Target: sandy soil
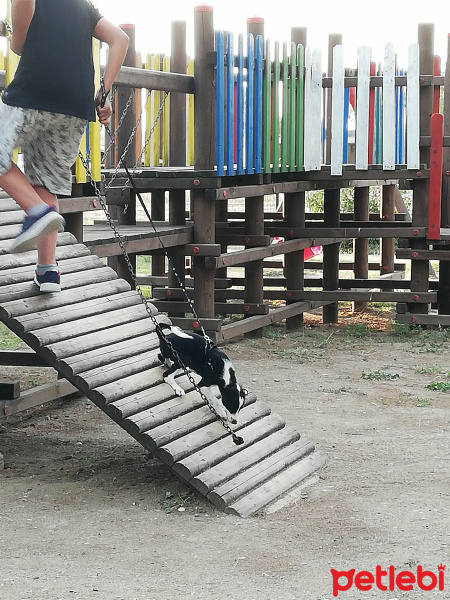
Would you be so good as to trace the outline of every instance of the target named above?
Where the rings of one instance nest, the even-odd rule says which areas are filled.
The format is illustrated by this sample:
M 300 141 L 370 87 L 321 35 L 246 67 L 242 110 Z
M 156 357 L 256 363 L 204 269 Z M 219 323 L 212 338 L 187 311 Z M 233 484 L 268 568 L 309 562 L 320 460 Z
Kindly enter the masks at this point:
M 223 514 L 182 484 L 85 398 L 62 402 L 0 421 L 0 451 L 4 453 L 5 469 L 0 472 L 0 599 L 5 600 L 92 600 L 165 600 L 195 598 L 199 600 L 330 600 L 334 597 L 331 569 L 375 572 L 376 566 L 415 573 L 419 565 L 437 574 L 437 564 L 448 564 L 450 520 L 449 515 L 449 394 L 425 388 L 433 381 L 444 389 L 448 379 L 450 338 L 445 331 L 387 333 L 384 319 L 345 319 L 339 327 L 321 327 L 313 319 L 304 331 L 286 336 L 282 328 L 269 329 L 264 338 L 231 343 L 227 348 L 242 382 L 327 453 L 327 461 L 314 482 L 286 507 L 245 519 Z M 359 600 L 366 598 L 419 600 L 450 596 L 450 575 L 443 591 L 422 591 L 415 584 L 412 591 L 381 590 L 373 583 L 372 589 L 340 591 L 338 597 Z

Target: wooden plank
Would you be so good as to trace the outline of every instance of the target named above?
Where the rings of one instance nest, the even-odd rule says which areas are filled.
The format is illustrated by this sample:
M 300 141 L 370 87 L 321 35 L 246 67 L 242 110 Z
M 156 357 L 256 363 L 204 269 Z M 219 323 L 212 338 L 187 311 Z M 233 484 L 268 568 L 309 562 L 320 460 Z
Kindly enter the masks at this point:
M 174 395 L 163 403 L 159 403 L 135 415 L 124 420 L 123 427 L 135 437 L 146 432 L 152 438 L 152 429 L 165 425 L 189 413 L 197 408 L 205 406 L 205 403 L 197 391 L 192 390 L 182 397 L 174 396 Z
M 174 397 L 174 393 L 170 386 L 166 385 L 156 385 L 156 386 L 142 390 L 136 393 L 119 399 L 109 403 L 105 407 L 105 412 L 118 422 L 138 414 L 152 407 L 167 401 Z
M 227 455 L 223 460 L 199 473 L 190 480 L 191 485 L 215 504 L 221 502 L 221 497 L 236 486 L 245 478 L 245 473 L 250 473 L 254 469 L 263 472 L 266 461 L 270 460 L 270 456 L 284 448 L 295 445 L 300 438 L 300 434 L 293 427 L 285 426 L 272 431 L 262 438 L 247 446 L 240 446 L 239 452 Z M 308 451 L 312 450 L 309 443 L 302 440 L 301 445 L 308 447 Z
M 325 461 L 325 455 L 321 450 L 314 453 L 284 470 L 269 481 L 235 502 L 226 508 L 225 512 L 245 517 L 256 512 L 281 495 L 300 483 L 322 466 Z
M 130 395 L 163 383 L 162 374 L 162 370 L 158 369 L 152 369 L 147 372 L 134 374 L 123 378 L 120 380 L 105 384 L 89 391 L 89 398 L 102 409 L 109 403 L 113 402 Z
M 54 382 L 42 385 L 36 388 L 31 388 L 22 392 L 20 398 L 16 401 L 9 402 L 2 405 L 2 411 L 5 416 L 10 416 L 18 413 L 24 410 L 30 409 L 68 395 L 78 392 L 77 388 L 63 378 Z
M 322 100 L 321 96 L 322 90 L 322 82 L 321 53 L 319 49 L 312 49 L 307 46 L 305 60 L 305 113 L 304 160 L 304 167 L 306 171 L 320 170 L 322 162 L 322 116 L 321 112 Z
M 331 302 L 329 300 L 325 302 L 296 302 L 270 311 L 268 315 L 254 316 L 238 322 L 223 326 L 219 334 L 219 340 L 231 339 L 237 336 L 266 326 L 311 310 L 319 307 Z
M 229 461 L 229 465 L 225 465 L 226 461 L 209 471 L 208 476 L 213 470 L 217 478 L 225 483 L 214 485 L 210 478 L 206 479 L 206 473 L 202 473 L 199 477 L 192 480 L 192 485 L 200 485 L 200 478 L 205 488 L 204 493 L 213 504 L 222 510 L 242 496 L 269 479 L 287 467 L 302 459 L 314 450 L 313 444 L 303 438 L 299 439 L 299 433 L 292 427 L 286 427 L 265 439 L 242 451 L 233 461 Z M 206 488 L 212 488 L 211 492 L 207 493 Z M 222 473 L 217 469 L 222 466 Z
M 0 366 L 26 366 L 37 367 L 48 366 L 46 362 L 34 352 L 27 349 L 22 349 L 18 350 L 0 350 Z
M 59 325 L 91 316 L 103 314 L 105 312 L 141 304 L 141 300 L 138 294 L 134 291 L 128 291 L 126 292 L 110 295 L 78 303 L 41 311 L 24 315 L 15 319 L 18 324 L 17 331 L 25 332 L 39 329 L 44 327 Z
M 406 89 L 407 99 L 406 103 L 407 109 L 407 125 L 406 129 L 407 159 L 407 165 L 408 169 L 420 169 L 420 149 L 419 145 L 420 137 L 420 94 L 419 75 L 420 53 L 419 44 L 415 43 L 410 45 L 408 49 L 407 91 Z
M 367 46 L 363 46 L 358 49 L 358 76 L 357 91 L 356 122 L 355 169 L 366 170 L 368 167 L 369 129 L 370 80 L 370 69 L 371 49 Z
M 208 425 L 217 420 L 207 406 L 202 406 L 168 423 L 165 423 L 152 429 L 150 433 L 142 433 L 137 439 L 153 452 L 158 448 L 167 444 L 171 441 L 188 434 L 194 434 L 203 427 Z
M 437 299 L 437 292 L 413 292 L 387 291 L 383 292 L 367 291 L 327 290 L 329 291 L 296 291 L 295 296 L 304 301 L 333 301 L 349 301 L 358 300 L 370 302 L 401 302 L 416 303 L 420 302 L 427 303 L 435 302 Z
M 165 463 L 172 468 L 187 481 L 197 474 L 236 452 L 241 446 L 230 444 L 229 435 L 220 422 L 216 421 L 195 432 L 195 435 L 187 435 L 170 442 L 156 451 L 156 455 Z M 261 423 L 270 413 L 270 408 L 263 403 L 257 401 L 255 394 L 249 394 L 246 400 L 246 405 L 240 412 L 238 416 L 238 424 L 233 426 L 233 430 L 244 438 L 244 444 L 251 443 L 253 428 L 253 424 Z M 269 422 L 264 422 L 268 428 L 265 433 L 262 433 L 261 437 L 268 435 L 271 429 L 281 428 L 284 423 L 279 423 L 280 417 Z
M 83 257 L 77 257 L 76 259 L 72 259 L 59 261 L 59 267 L 61 274 L 73 273 L 90 269 L 104 267 L 104 263 L 96 256 L 92 255 L 88 255 Z M 0 286 L 10 285 L 28 281 L 33 281 L 35 270 L 34 265 L 32 266 L 27 266 L 10 269 L 4 271 L 0 271 Z
M 130 289 L 129 283 L 122 279 L 113 280 L 81 286 L 75 289 L 63 290 L 58 294 L 49 294 L 44 297 L 40 296 L 30 297 L 3 303 L 0 307 L 0 317 L 3 319 L 10 319 L 31 313 L 35 313 L 42 310 L 49 310 L 62 307 L 69 306 L 76 303 L 100 298 L 104 295 L 126 292 Z
M 442 326 L 443 327 L 450 327 L 450 315 L 436 314 L 419 314 L 405 313 L 403 314 L 396 314 L 396 321 L 400 323 L 415 325 L 435 326 L 436 327 Z
M 63 361 L 58 362 L 58 368 L 65 376 L 69 377 L 85 371 L 107 365 L 126 358 L 130 358 L 145 351 L 159 347 L 159 340 L 155 332 L 125 340 L 86 352 L 80 355 L 76 354 L 73 356 L 66 357 Z
M 141 372 L 146 373 L 157 367 L 160 371 L 161 363 L 158 358 L 159 348 L 144 352 L 139 354 L 127 357 L 110 364 L 85 371 L 77 375 L 72 376 L 71 380 L 79 389 L 85 393 L 90 389 L 97 388 Z
M 154 331 L 155 327 L 151 319 L 150 320 L 147 316 L 132 323 L 128 323 L 115 326 L 103 331 L 101 335 L 96 332 L 78 337 L 76 347 L 71 339 L 62 341 L 51 344 L 44 348 L 39 348 L 39 353 L 44 359 L 53 364 L 57 359 L 61 360 L 76 353 L 82 354 L 100 347 L 149 333 Z M 163 315 L 159 315 L 155 318 L 159 322 L 170 323 L 169 319 Z
M 27 332 L 23 337 L 27 340 L 29 339 L 37 341 L 41 346 L 49 345 L 61 340 L 73 339 L 73 347 L 76 348 L 77 344 L 77 337 L 84 337 L 86 334 L 96 332 L 100 335 L 102 330 L 107 329 L 115 325 L 120 324 L 131 323 L 142 319 L 148 317 L 146 309 L 143 304 L 139 304 L 104 312 L 101 314 L 79 319 L 72 322 L 68 322 Z M 156 315 L 157 311 L 152 305 L 149 305 L 153 315 Z
M 36 265 L 37 253 L 35 250 L 19 254 L 9 254 L 0 256 L 0 271 L 9 269 L 13 269 L 29 265 Z M 84 244 L 72 244 L 74 245 L 62 246 L 58 246 L 56 249 L 56 256 L 57 262 L 71 258 L 75 258 L 90 255 L 90 252 Z
M 344 130 L 343 114 L 344 116 L 344 75 L 345 71 L 344 64 L 344 50 L 342 45 L 337 45 L 333 47 L 333 82 L 332 91 L 331 124 L 331 175 L 342 176 L 343 152 Z
M 395 170 L 395 57 L 393 44 L 389 42 L 385 47 L 383 78 L 383 110 L 382 114 L 383 130 L 382 138 L 383 150 L 383 169 L 388 170 Z
M 74 273 L 61 276 L 61 286 L 63 290 L 72 289 L 84 284 L 89 284 L 102 282 L 117 278 L 117 274 L 109 267 L 104 267 L 87 270 L 81 273 Z M 24 298 L 28 298 L 32 296 L 41 296 L 37 287 L 32 281 L 22 283 L 4 286 L 0 290 L 0 303 L 7 302 Z
M 76 238 L 72 234 L 68 233 L 59 233 L 57 239 L 57 244 L 61 246 L 68 245 L 72 245 L 77 243 Z M 10 249 L 12 241 L 12 237 L 10 240 L 4 240 L 0 241 L 0 255 L 10 254 Z M 38 252 L 34 251 L 36 256 Z

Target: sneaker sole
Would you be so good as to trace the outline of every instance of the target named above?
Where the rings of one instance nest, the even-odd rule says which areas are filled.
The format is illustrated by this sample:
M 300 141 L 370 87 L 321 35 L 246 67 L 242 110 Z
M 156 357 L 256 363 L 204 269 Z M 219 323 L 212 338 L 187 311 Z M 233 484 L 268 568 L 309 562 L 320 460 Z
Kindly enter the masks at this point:
M 61 292 L 61 287 L 59 284 L 55 283 L 43 283 L 41 284 L 40 285 L 35 275 L 34 279 L 34 283 L 38 286 L 40 292 L 43 293 L 48 293 Z
M 57 230 L 65 225 L 65 221 L 62 216 L 55 212 L 56 213 L 50 213 L 44 216 L 27 230 L 20 238 L 14 241 L 10 249 L 10 253 L 19 253 L 35 249 L 37 242 L 51 233 Z

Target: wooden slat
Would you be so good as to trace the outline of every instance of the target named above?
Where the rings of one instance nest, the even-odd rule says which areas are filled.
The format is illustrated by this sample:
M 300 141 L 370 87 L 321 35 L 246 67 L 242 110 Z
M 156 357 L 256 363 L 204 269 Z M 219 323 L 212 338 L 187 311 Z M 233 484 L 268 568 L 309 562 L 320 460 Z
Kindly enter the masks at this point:
M 407 165 L 408 169 L 420 169 L 420 149 L 419 145 L 420 137 L 420 93 L 419 76 L 420 50 L 418 44 L 410 44 L 408 51 L 407 91 L 407 99 L 406 103 L 407 111 L 407 126 L 406 130 L 407 152 Z
M 98 348 L 92 351 L 86 352 L 80 355 L 76 355 L 67 357 L 62 361 L 58 361 L 58 369 L 62 371 L 65 376 L 72 376 L 85 371 L 107 365 L 125 358 L 129 358 L 146 350 L 154 349 L 159 346 L 159 341 L 155 332 L 150 334 L 143 335 L 126 340 L 121 340 L 117 343 L 110 344 L 102 348 Z
M 216 492 L 212 501 L 216 500 L 224 494 L 228 493 L 246 480 L 244 473 L 249 467 L 253 467 L 255 473 L 263 471 L 262 465 L 265 460 L 279 450 L 296 444 L 300 438 L 298 431 L 291 427 L 284 426 L 280 428 L 276 428 L 273 432 L 246 447 L 242 446 L 238 454 L 227 457 L 201 472 L 190 480 L 191 485 L 204 495 Z M 312 451 L 310 443 L 301 439 L 301 445 L 304 449 L 304 453 Z M 255 484 L 262 483 L 259 479 Z M 249 478 L 254 476 L 249 472 Z M 240 433 L 244 435 L 245 431 Z
M 81 303 L 68 305 L 25 315 L 17 318 L 15 320 L 24 332 L 35 330 L 46 327 L 58 325 L 78 320 L 90 316 L 99 315 L 116 309 L 139 305 L 139 307 L 141 302 L 139 296 L 133 291 L 126 291 L 126 292 L 110 295 L 82 302 Z
M 230 504 L 279 472 L 287 466 L 296 462 L 314 450 L 314 446 L 307 440 L 299 439 L 299 434 L 293 427 L 287 427 L 242 451 L 227 466 L 225 461 L 221 464 L 222 472 L 216 467 L 210 470 L 224 483 L 218 485 L 213 483 L 211 477 L 206 478 L 206 472 L 192 481 L 192 485 L 203 487 L 200 483 L 201 478 L 203 486 L 207 482 L 207 487 L 213 490 L 207 494 L 208 498 L 217 506 L 223 510 Z
M 153 332 L 155 328 L 152 322 L 147 316 L 132 323 L 127 323 L 124 325 L 117 325 L 103 331 L 101 335 L 96 332 L 86 335 L 79 336 L 76 340 L 76 346 L 72 339 L 62 341 L 50 344 L 44 348 L 40 348 L 40 354 L 53 365 L 57 359 L 61 360 L 68 356 L 72 356 L 75 354 L 81 354 L 113 343 L 132 338 L 148 333 Z M 169 323 L 168 319 L 162 315 L 157 315 L 157 321 Z
M 74 375 L 71 379 L 78 388 L 86 393 L 90 389 L 102 386 L 135 374 L 143 372 L 145 373 L 156 367 L 160 368 L 161 364 L 158 358 L 159 349 L 154 350 L 137 354 L 104 366 Z
M 316 170 L 320 170 L 322 162 L 322 119 L 321 108 L 322 80 L 321 57 L 320 50 L 306 47 L 305 70 L 305 113 L 304 160 L 304 167 L 306 171 Z
M 240 413 L 238 425 L 233 428 L 244 438 L 244 446 L 231 445 L 223 428 L 219 428 L 216 423 L 202 429 L 203 439 L 196 435 L 197 446 L 190 443 L 192 438 L 187 436 L 169 444 L 157 451 L 159 457 L 171 467 L 173 463 L 173 470 L 188 483 L 192 478 L 209 469 L 259 440 L 267 437 L 274 432 L 285 427 L 285 423 L 280 415 L 270 413 L 270 407 L 260 402 L 255 402 Z
M 383 150 L 383 169 L 388 170 L 395 170 L 395 57 L 393 43 L 388 43 L 385 47 L 385 51 L 383 77 L 383 109 L 382 113 L 383 127 L 383 134 L 382 138 Z
M 106 412 L 116 420 L 124 422 L 123 425 L 125 427 L 125 418 L 138 414 L 158 404 L 165 402 L 174 396 L 174 392 L 168 384 L 145 389 L 134 394 L 130 395 L 109 403 L 105 408 Z
M 95 268 L 99 268 L 104 267 L 104 263 L 95 255 L 89 255 L 82 257 L 78 257 L 73 259 L 63 260 L 59 261 L 59 267 L 61 274 L 65 274 L 74 273 Z M 4 271 L 0 271 L 0 286 L 10 285 L 17 283 L 28 281 L 32 281 L 34 277 L 35 271 L 34 265 L 32 266 L 27 266 L 10 269 Z
M 15 269 L 19 267 L 36 264 L 37 252 L 35 250 L 19 254 L 9 254 L 0 256 L 0 271 L 8 269 Z M 82 244 L 72 244 L 74 245 L 60 246 L 56 247 L 56 260 L 58 261 L 90 255 L 88 248 Z
M 331 175 L 342 175 L 343 155 L 344 125 L 343 119 L 344 111 L 344 76 L 345 72 L 344 65 L 344 54 L 342 45 L 336 45 L 333 49 L 333 77 L 331 117 L 331 125 L 332 129 L 331 136 Z
M 369 127 L 370 69 L 371 50 L 368 46 L 359 47 L 358 54 L 358 73 L 356 117 L 356 132 L 355 165 L 356 169 L 366 170 L 368 167 Z
M 162 403 L 159 403 L 134 416 L 124 420 L 123 427 L 135 437 L 143 433 L 153 437 L 151 429 L 161 426 L 169 425 L 172 420 L 177 419 L 189 413 L 197 408 L 206 406 L 201 397 L 195 390 L 192 390 L 182 397 L 175 396 Z
M 236 452 L 239 447 L 229 443 L 229 435 L 219 422 L 215 421 L 197 431 L 195 436 L 189 435 L 181 437 L 156 450 L 156 455 L 164 462 L 173 469 L 188 482 L 192 477 Z M 233 430 L 243 436 L 244 444 L 250 444 L 253 433 L 253 425 L 260 422 L 270 414 L 270 408 L 262 402 L 257 402 L 255 394 L 249 394 L 246 405 L 240 412 L 238 416 L 238 424 L 233 426 Z M 269 435 L 271 429 L 281 428 L 284 423 L 280 423 L 279 427 L 274 425 L 276 416 L 270 421 L 271 425 L 267 429 L 264 435 Z
M 9 319 L 23 315 L 35 313 L 40 311 L 69 306 L 77 303 L 100 298 L 106 295 L 128 291 L 131 286 L 124 280 L 118 279 L 114 279 L 109 281 L 96 283 L 82 286 L 74 290 L 63 290 L 58 294 L 49 294 L 44 297 L 40 296 L 30 297 L 3 303 L 0 307 L 0 318 Z
M 70 245 L 76 243 L 76 238 L 72 234 L 68 233 L 59 233 L 57 239 L 57 244 L 61 246 Z M 6 254 L 10 254 L 10 249 L 12 241 L 12 237 L 10 240 L 0 240 L 0 255 Z M 35 250 L 36 254 L 37 257 L 37 253 Z
M 78 272 L 61 276 L 61 286 L 63 290 L 71 289 L 83 285 L 102 282 L 117 278 L 117 274 L 110 267 L 103 267 L 94 269 L 87 270 L 81 273 Z M 4 286 L 0 288 L 0 303 L 7 302 L 23 298 L 28 298 L 32 296 L 40 296 L 40 292 L 35 284 L 31 282 L 22 283 Z
M 224 512 L 244 517 L 251 515 L 279 497 L 312 474 L 322 466 L 325 460 L 325 454 L 319 450 L 309 456 L 286 469 L 261 486 L 253 490 L 248 494 L 226 508 Z
M 69 322 L 28 332 L 24 337 L 36 340 L 42 346 L 49 345 L 58 341 L 73 339 L 74 348 L 78 341 L 74 338 L 95 332 L 99 332 L 119 324 L 131 323 L 144 318 L 148 315 L 146 309 L 141 303 L 137 305 L 104 312 L 100 315 L 95 315 L 77 320 L 73 322 Z M 153 314 L 157 313 L 153 306 Z

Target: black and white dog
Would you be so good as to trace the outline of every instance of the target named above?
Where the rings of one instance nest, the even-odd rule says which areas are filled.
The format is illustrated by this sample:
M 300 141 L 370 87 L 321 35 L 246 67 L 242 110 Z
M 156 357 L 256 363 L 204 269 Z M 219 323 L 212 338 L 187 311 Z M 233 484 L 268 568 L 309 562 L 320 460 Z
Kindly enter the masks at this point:
M 162 331 L 157 330 L 160 343 L 160 349 L 159 360 L 170 368 L 163 373 L 164 381 L 170 385 L 177 396 L 184 396 L 185 392 L 175 381 L 175 375 L 185 371 L 183 367 L 198 374 L 202 378 L 198 385 L 201 391 L 212 405 L 216 408 L 217 398 L 211 388 L 218 386 L 227 420 L 234 424 L 237 423 L 236 416 L 244 404 L 248 392 L 238 385 L 234 368 L 229 358 L 213 344 L 209 344 L 203 336 L 195 333 L 187 333 L 174 325 Z

